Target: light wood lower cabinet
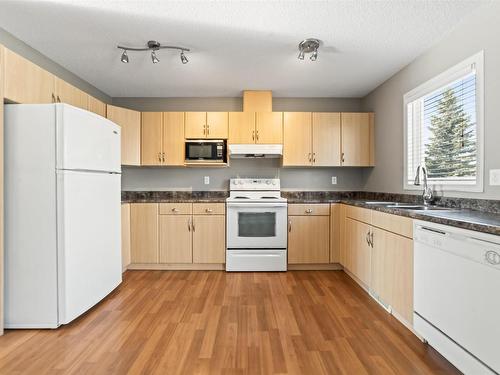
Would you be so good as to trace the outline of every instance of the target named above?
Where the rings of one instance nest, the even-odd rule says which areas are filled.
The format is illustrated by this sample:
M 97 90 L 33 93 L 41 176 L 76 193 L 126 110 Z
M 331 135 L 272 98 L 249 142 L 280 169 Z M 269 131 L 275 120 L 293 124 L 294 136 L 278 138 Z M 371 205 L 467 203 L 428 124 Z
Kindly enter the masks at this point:
M 326 264 L 330 262 L 330 218 L 328 209 L 326 215 L 315 214 L 315 212 L 321 212 L 324 206 L 329 207 L 329 205 L 309 205 L 309 209 L 303 205 L 289 205 L 289 212 L 302 214 L 298 215 L 288 215 L 288 264 Z
M 159 239 L 160 244 L 159 246 L 160 252 L 159 263 L 193 263 L 192 244 L 192 236 L 191 227 L 192 215 L 160 215 L 159 220 L 159 230 L 160 234 Z
M 411 325 L 413 321 L 413 258 L 412 219 L 353 206 L 341 205 L 340 210 L 341 224 L 341 240 L 340 261 L 342 265 L 362 283 L 365 288 L 370 290 L 373 296 L 385 305 L 390 306 L 393 313 L 405 323 Z
M 192 235 L 192 245 L 193 263 L 207 264 L 208 263 L 225 263 L 225 215 L 194 215 L 192 218 L 192 226 L 193 230 Z
M 130 228 L 131 223 L 130 220 L 130 203 L 123 203 L 121 206 L 121 238 L 122 270 L 126 270 L 129 265 L 131 261 L 130 256 L 131 258 L 130 247 L 131 247 Z
M 364 223 L 348 218 L 346 220 L 346 242 L 347 250 L 345 266 L 353 275 L 361 281 L 364 286 L 368 287 L 370 282 L 371 262 L 371 248 L 368 242 L 371 228 L 369 224 Z
M 130 208 L 130 222 L 131 256 L 131 263 L 158 263 L 158 204 L 154 203 L 133 203 Z
M 373 242 L 372 257 L 370 289 L 380 300 L 383 303 L 391 306 L 392 310 L 407 322 L 412 324 L 413 318 L 413 240 L 384 230 L 373 228 Z
M 136 265 L 159 264 L 171 264 L 179 266 L 183 264 L 225 264 L 225 203 L 171 203 L 149 204 L 135 203 L 130 205 L 131 235 L 131 263 Z

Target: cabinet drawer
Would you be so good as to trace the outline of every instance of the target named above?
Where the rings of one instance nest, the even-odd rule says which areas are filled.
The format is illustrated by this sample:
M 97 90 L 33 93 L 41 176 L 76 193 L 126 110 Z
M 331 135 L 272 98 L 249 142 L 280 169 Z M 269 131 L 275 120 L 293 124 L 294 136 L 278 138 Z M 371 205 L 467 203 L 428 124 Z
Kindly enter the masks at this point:
M 346 215 L 348 217 L 355 220 L 369 224 L 371 224 L 372 220 L 372 210 L 354 206 L 347 206 Z
M 372 211 L 372 225 L 388 231 L 405 237 L 412 238 L 413 236 L 413 220 L 409 218 L 377 211 Z
M 193 214 L 198 215 L 224 215 L 225 213 L 225 204 L 223 203 L 193 203 Z
M 288 215 L 300 216 L 301 215 L 316 216 L 320 215 L 321 216 L 330 216 L 330 204 L 290 204 L 288 207 Z
M 187 215 L 192 214 L 192 203 L 160 203 L 159 206 L 159 213 L 162 215 Z

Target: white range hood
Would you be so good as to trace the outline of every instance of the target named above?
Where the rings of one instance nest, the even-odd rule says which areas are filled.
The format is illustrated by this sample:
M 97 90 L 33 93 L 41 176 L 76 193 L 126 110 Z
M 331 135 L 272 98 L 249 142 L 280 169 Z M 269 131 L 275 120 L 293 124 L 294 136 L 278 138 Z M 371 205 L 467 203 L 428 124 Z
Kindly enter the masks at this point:
M 283 146 L 280 144 L 232 144 L 228 145 L 229 151 L 229 156 L 232 158 L 281 158 L 283 151 Z

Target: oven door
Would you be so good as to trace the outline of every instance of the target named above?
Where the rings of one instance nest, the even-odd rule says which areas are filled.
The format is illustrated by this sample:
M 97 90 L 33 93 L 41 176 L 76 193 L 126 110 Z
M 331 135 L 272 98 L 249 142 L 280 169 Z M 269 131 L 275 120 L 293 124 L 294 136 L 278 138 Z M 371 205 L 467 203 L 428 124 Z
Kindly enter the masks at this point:
M 287 203 L 227 203 L 227 249 L 286 249 L 287 245 Z

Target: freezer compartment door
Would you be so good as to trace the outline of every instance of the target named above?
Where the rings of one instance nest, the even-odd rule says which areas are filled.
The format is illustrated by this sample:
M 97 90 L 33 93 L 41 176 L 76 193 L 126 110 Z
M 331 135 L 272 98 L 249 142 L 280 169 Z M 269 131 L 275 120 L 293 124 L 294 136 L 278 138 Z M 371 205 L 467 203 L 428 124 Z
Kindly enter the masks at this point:
M 121 172 L 120 149 L 120 127 L 112 122 L 98 115 L 66 104 L 56 104 L 57 130 L 57 168 L 67 170 L 83 170 Z
M 59 324 L 67 324 L 100 301 L 121 283 L 121 217 L 120 194 L 120 175 L 116 174 L 67 171 L 59 171 L 57 175 L 58 191 L 58 230 Z

